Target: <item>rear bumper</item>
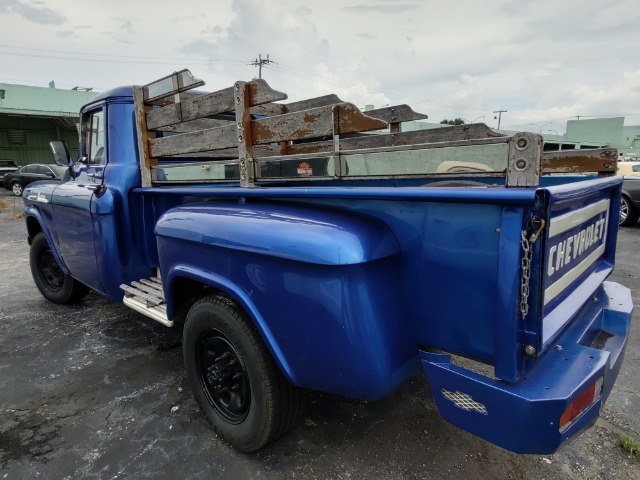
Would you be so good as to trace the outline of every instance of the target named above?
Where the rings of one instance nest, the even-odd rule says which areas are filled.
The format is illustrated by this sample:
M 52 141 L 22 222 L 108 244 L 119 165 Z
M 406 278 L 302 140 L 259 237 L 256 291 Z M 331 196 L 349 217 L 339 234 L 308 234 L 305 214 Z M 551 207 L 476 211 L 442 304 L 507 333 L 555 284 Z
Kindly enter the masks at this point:
M 537 360 L 535 365 L 524 378 L 513 384 L 490 378 L 451 364 L 449 355 L 421 352 L 422 363 L 429 380 L 436 403 L 443 417 L 452 424 L 515 453 L 544 454 L 553 453 L 567 440 L 594 423 L 613 386 L 623 360 L 633 305 L 630 292 L 627 288 L 613 282 L 604 282 L 594 294 L 592 301 L 585 305 L 570 325 Z M 603 385 L 600 397 L 567 427 L 561 432 L 559 425 L 560 417 L 571 403 L 602 376 Z

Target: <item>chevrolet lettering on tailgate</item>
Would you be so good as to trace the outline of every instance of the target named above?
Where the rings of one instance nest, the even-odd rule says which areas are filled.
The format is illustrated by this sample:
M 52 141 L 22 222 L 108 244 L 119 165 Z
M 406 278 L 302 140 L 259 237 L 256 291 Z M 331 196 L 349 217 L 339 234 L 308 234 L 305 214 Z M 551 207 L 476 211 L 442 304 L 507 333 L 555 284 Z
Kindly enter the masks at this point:
M 606 233 L 610 200 L 605 199 L 585 207 L 556 217 L 551 220 L 547 250 L 546 272 L 544 287 L 545 291 L 544 302 L 546 306 L 555 299 L 570 285 L 592 267 L 605 250 L 606 242 Z

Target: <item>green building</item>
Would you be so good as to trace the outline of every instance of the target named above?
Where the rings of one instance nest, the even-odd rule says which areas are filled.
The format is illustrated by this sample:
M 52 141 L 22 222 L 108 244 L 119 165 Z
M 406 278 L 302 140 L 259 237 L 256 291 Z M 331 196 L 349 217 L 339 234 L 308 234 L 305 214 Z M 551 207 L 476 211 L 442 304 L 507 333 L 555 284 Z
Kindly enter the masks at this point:
M 566 133 L 562 135 L 550 135 L 544 134 L 545 150 L 565 150 L 569 149 L 610 147 L 615 148 L 626 157 L 635 157 L 640 156 L 640 126 L 624 126 L 625 117 L 611 117 L 605 118 L 569 120 L 566 125 Z
M 65 140 L 73 157 L 77 157 L 79 111 L 81 106 L 89 102 L 97 93 L 78 89 L 67 90 L 54 88 L 53 81 L 48 88 L 0 83 L 0 160 L 14 160 L 19 166 L 34 163 L 52 163 L 53 159 L 49 146 L 50 140 Z

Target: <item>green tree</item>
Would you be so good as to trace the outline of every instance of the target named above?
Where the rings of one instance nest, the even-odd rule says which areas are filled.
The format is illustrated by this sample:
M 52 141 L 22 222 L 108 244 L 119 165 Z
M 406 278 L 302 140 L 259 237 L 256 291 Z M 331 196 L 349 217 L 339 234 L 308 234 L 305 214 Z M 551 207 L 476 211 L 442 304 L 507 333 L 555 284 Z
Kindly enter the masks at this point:
M 446 119 L 440 121 L 440 124 L 453 125 L 464 125 L 465 123 L 465 121 L 461 118 L 456 118 L 452 120 Z

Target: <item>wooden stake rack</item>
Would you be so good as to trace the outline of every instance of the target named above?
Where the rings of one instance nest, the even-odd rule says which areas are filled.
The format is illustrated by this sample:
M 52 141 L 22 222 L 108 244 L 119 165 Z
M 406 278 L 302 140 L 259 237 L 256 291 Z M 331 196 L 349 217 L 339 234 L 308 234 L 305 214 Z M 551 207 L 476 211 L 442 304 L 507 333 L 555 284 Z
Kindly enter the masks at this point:
M 264 80 L 238 81 L 232 87 L 210 93 L 194 93 L 189 91 L 205 84 L 185 69 L 146 85 L 133 87 L 142 180 L 143 187 L 167 184 L 202 183 L 238 183 L 244 187 L 254 187 L 270 181 L 304 181 L 333 179 L 459 177 L 503 177 L 507 186 L 537 186 L 541 174 L 594 172 L 598 174 L 615 174 L 617 155 L 615 149 L 582 150 L 542 153 L 542 136 L 526 132 L 505 136 L 495 132 L 482 123 L 402 132 L 402 122 L 424 119 L 426 115 L 415 113 L 407 104 L 362 112 L 354 105 L 331 95 L 283 104 L 288 95 L 271 88 Z

